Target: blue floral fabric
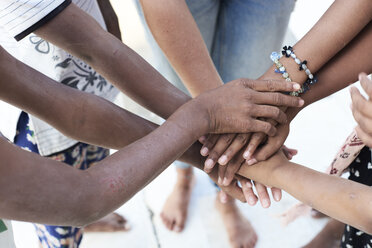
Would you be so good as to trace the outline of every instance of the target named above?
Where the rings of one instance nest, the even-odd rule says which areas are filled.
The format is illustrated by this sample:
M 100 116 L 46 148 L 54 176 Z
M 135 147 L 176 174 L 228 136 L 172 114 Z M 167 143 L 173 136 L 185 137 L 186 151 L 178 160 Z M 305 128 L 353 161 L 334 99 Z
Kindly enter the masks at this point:
M 35 224 L 36 231 L 42 248 L 78 248 L 83 236 L 83 229 L 74 227 L 58 226 L 54 226 Z M 64 151 L 48 156 L 48 158 L 65 163 L 74 167 L 75 168 L 83 170 L 87 169 L 95 164 L 109 155 L 109 150 L 95 146 L 82 143 L 79 143 Z M 17 133 L 13 142 L 18 146 L 26 150 L 39 154 L 38 148 L 34 137 L 34 133 L 29 124 L 29 117 L 27 113 L 22 112 L 18 121 L 17 128 Z

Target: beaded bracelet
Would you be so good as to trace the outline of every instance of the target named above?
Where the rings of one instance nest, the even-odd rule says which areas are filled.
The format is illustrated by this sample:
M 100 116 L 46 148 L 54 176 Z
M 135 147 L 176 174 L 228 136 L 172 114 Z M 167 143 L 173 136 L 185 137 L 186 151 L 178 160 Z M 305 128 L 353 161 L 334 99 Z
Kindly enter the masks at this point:
M 277 73 L 281 73 L 283 77 L 286 81 L 292 81 L 288 73 L 283 65 L 279 62 L 280 56 L 278 53 L 274 52 L 272 52 L 272 54 L 270 56 L 271 60 L 273 61 L 277 68 L 275 71 Z
M 293 50 L 293 47 L 289 46 L 284 46 L 282 52 L 282 54 L 288 58 L 290 57 L 294 59 L 295 63 L 299 65 L 299 69 L 300 71 L 304 70 L 308 78 L 307 79 L 305 83 L 309 88 L 309 85 L 315 84 L 318 81 L 316 76 L 313 75 L 307 66 L 307 62 L 306 60 L 302 61 L 298 58 L 297 57 Z
M 282 76 L 285 80 L 290 82 L 292 81 L 285 67 L 281 64 L 279 60 L 281 56 L 276 52 L 272 52 L 270 56 L 271 59 L 274 63 L 277 69 L 275 69 L 275 72 L 278 73 L 282 74 Z M 293 92 L 292 92 L 289 94 L 293 96 L 297 96 L 301 93 L 305 93 L 304 88 L 303 86 L 300 90 Z

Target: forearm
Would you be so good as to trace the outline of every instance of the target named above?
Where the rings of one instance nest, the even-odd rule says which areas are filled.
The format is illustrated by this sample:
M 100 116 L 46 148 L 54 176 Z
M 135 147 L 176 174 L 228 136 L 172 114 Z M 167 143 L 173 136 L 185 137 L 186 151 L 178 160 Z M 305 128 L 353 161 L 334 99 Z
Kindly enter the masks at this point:
M 73 89 L 58 83 L 15 59 L 0 47 L 0 73 L 1 77 L 0 84 L 1 89 L 0 94 L 0 99 L 5 101 L 47 122 L 69 137 L 83 142 L 113 149 L 120 149 L 145 136 L 157 128 L 157 125 L 127 111 L 99 97 Z M 199 152 L 200 148 L 200 143 L 195 143 L 180 159 L 200 168 L 202 164 L 202 158 Z
M 184 0 L 162 0 L 158 1 L 146 0 L 140 0 L 147 23 L 152 33 L 158 44 L 163 51 L 182 80 L 185 84 L 192 95 L 196 96 L 205 91 L 220 86 L 222 82 L 210 56 L 201 34 Z
M 353 40 L 340 52 L 334 57 L 323 67 L 319 71 L 317 75 L 320 83 L 313 85 L 309 91 L 302 95 L 305 102 L 305 105 L 301 108 L 291 108 L 287 110 L 288 117 L 291 121 L 297 114 L 300 111 L 305 107 L 338 91 L 357 81 L 358 75 L 361 72 L 372 73 L 372 64 L 370 63 L 372 54 L 372 23 L 369 23 Z
M 89 64 L 97 71 L 126 94 L 145 107 L 162 117 L 167 118 L 178 108 L 191 98 L 172 85 L 144 60 L 137 54 L 113 36 L 103 30 L 95 20 L 72 3 L 67 8 L 52 20 L 34 32 L 45 39 L 62 48 L 73 55 L 82 59 Z
M 110 0 L 96 0 L 99 5 L 99 7 L 103 16 L 107 29 L 108 32 L 112 34 L 121 41 L 121 33 L 119 25 L 118 18 L 110 2 Z
M 3 162 L 0 167 L 2 178 L 0 182 L 0 198 L 5 200 L 1 201 L 0 208 L 1 218 L 5 218 L 51 224 L 80 226 L 100 218 L 123 204 L 158 175 L 193 143 L 195 139 L 207 131 L 203 118 L 194 119 L 190 116 L 190 112 L 184 108 L 182 113 L 177 113 L 155 131 L 138 141 L 124 148 L 86 171 L 80 171 L 56 162 L 19 149 L 3 140 L 0 143 Z M 48 199 L 48 204 L 42 199 Z M 77 193 L 71 195 L 72 191 Z
M 281 161 L 281 165 L 277 166 L 276 162 L 268 161 L 252 166 L 243 165 L 238 174 L 269 186 L 281 188 L 299 200 L 329 216 L 349 225 L 353 226 L 368 233 L 372 233 L 372 213 L 372 189 L 364 185 L 348 180 L 318 172 L 303 166 L 286 161 Z
M 321 68 L 334 56 L 346 46 L 372 19 L 372 6 L 370 0 L 358 0 L 354 1 L 342 0 L 336 0 L 309 32 L 294 46 L 295 55 L 302 60 L 307 60 L 308 62 L 307 66 L 313 74 L 317 72 Z M 280 60 L 290 74 L 292 80 L 296 82 L 304 82 L 307 77 L 304 71 L 299 71 L 298 66 L 293 60 L 292 58 L 286 58 L 284 55 Z M 317 80 L 321 83 L 323 81 Z
M 0 48 L 1 58 L 0 68 L 1 78 L 0 83 L 1 87 L 0 96 L 1 99 L 30 113 L 47 122 L 66 135 L 77 140 L 109 148 L 119 149 L 148 134 L 158 126 L 137 116 L 113 104 L 102 98 L 86 93 L 82 92 L 58 83 L 31 68 L 17 60 Z
M 366 232 L 372 235 L 372 215 L 370 214 L 372 210 L 372 189 L 365 185 L 341 178 L 329 175 L 292 163 L 287 168 L 282 171 L 278 171 L 278 186 L 299 200 L 329 216 Z

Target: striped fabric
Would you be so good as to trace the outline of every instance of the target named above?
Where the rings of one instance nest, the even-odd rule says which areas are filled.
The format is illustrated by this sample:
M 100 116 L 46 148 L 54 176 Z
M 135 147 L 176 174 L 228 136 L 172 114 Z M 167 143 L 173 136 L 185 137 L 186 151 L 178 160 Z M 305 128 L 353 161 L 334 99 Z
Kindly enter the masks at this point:
M 18 37 L 23 33 L 48 15 L 60 6 L 64 4 L 70 3 L 72 1 L 60 0 L 0 0 L 0 26 L 5 27 L 10 34 L 14 37 L 22 38 L 28 34 L 24 34 L 23 37 Z M 30 33 L 35 30 L 30 30 L 29 34 Z

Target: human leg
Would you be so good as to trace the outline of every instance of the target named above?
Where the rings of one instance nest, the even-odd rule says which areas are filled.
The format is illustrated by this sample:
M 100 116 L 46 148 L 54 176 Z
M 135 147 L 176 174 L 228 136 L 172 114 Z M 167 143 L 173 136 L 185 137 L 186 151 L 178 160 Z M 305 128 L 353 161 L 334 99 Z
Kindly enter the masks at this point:
M 272 51 L 276 51 L 280 49 L 286 32 L 290 15 L 294 7 L 295 0 L 267 0 L 263 1 L 251 0 L 240 1 L 236 0 L 222 0 L 215 36 L 212 48 L 212 58 L 224 82 L 228 82 L 234 79 L 242 77 L 253 78 L 258 78 L 270 67 L 272 63 L 269 57 Z
M 223 196 L 224 200 L 219 199 L 220 195 L 224 193 L 218 192 L 215 203 L 216 208 L 221 216 L 227 232 L 228 233 L 229 241 L 232 247 L 254 247 L 258 239 L 257 235 L 254 229 L 251 224 L 242 214 L 239 210 L 234 199 L 227 195 Z
M 172 192 L 167 199 L 163 207 L 161 214 L 161 219 L 168 229 L 179 232 L 183 230 L 187 217 L 188 207 L 194 181 L 193 169 L 187 164 L 176 161 L 175 163 L 177 174 L 177 180 Z M 202 32 L 204 39 L 209 49 L 211 47 L 218 10 L 219 1 L 215 0 L 191 0 L 186 1 L 190 10 L 194 16 L 195 20 Z M 135 1 L 138 12 L 145 29 L 146 39 L 148 44 L 151 48 L 153 55 L 156 59 L 153 64 L 156 69 L 173 84 L 185 92 L 188 92 L 177 75 L 174 71 L 161 50 L 154 39 L 145 21 L 139 2 Z
M 221 1 L 221 3 L 211 54 L 212 58 L 221 77 L 224 82 L 228 82 L 237 78 L 245 77 L 248 78 L 257 78 L 267 70 L 271 64 L 270 60 L 268 56 L 271 52 L 280 48 L 286 31 L 290 14 L 293 8 L 294 0 L 272 1 L 261 1 L 249 0 L 243 1 L 231 0 Z M 253 247 L 257 241 L 257 236 L 253 228 L 249 222 L 240 212 L 234 200 L 225 197 L 225 203 L 219 202 L 217 196 L 216 206 L 224 221 L 231 245 L 234 247 L 239 247 L 244 246 Z

